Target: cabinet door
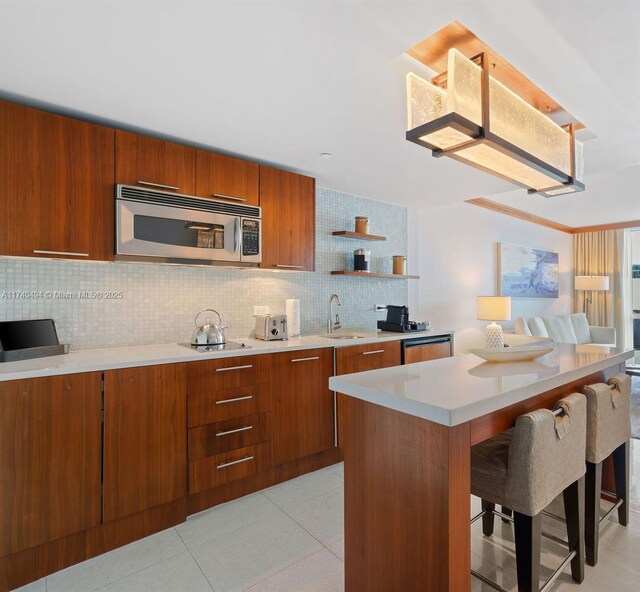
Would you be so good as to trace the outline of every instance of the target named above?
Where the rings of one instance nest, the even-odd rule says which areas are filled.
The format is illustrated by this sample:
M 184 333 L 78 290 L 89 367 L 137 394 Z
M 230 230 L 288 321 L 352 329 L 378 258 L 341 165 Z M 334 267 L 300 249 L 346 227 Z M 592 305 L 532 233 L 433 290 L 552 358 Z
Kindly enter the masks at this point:
M 201 197 L 221 199 L 244 204 L 259 205 L 259 164 L 214 153 L 198 150 L 196 154 L 196 195 Z
M 443 342 L 441 343 L 437 343 L 427 344 L 406 348 L 404 352 L 404 363 L 408 364 L 432 360 L 449 357 L 451 356 L 451 342 Z
M 182 364 L 139 367 L 105 372 L 104 467 L 104 521 L 107 522 L 178 499 L 186 495 L 186 403 L 185 372 Z
M 263 254 L 261 268 L 314 271 L 315 267 L 315 179 L 265 166 L 260 166 L 260 205 L 262 209 L 263 245 Z
M 353 373 L 400 365 L 401 361 L 401 349 L 399 341 L 393 341 L 384 343 L 355 346 L 336 348 L 336 371 L 337 375 Z
M 0 557 L 100 525 L 101 515 L 101 373 L 87 373 L 16 381 L 0 382 Z
M 190 147 L 120 130 L 116 130 L 116 182 L 120 184 L 137 185 L 167 191 L 174 191 L 192 196 L 195 192 L 195 149 Z
M 396 366 L 401 364 L 401 346 L 399 340 L 380 344 L 342 347 L 336 349 L 336 374 L 341 375 L 388 367 Z M 337 408 L 338 440 L 339 447 L 343 446 L 344 439 L 342 418 L 344 405 L 343 395 L 337 394 Z
M 0 162 L 2 166 L 0 177 L 0 199 L 4 209 L 0 220 L 0 255 L 59 257 L 86 259 L 112 260 L 114 255 L 114 130 L 104 127 L 7 102 L 0 101 Z
M 273 439 L 274 461 L 276 465 L 284 463 L 332 448 L 334 444 L 334 403 L 333 394 L 328 387 L 329 378 L 333 375 L 333 348 L 297 351 L 272 355 L 273 397 Z

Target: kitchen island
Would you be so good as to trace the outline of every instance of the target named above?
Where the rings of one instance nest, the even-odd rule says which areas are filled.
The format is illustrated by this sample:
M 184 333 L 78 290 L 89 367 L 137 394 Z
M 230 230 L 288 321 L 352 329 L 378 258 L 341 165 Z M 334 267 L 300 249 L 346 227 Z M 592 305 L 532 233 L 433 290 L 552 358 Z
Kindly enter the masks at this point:
M 563 396 L 580 390 L 585 385 L 604 381 L 624 369 L 625 360 L 633 357 L 633 351 L 597 346 L 557 344 L 553 352 L 533 362 L 490 364 L 470 354 L 439 360 L 330 378 L 330 388 L 342 394 L 344 407 L 343 423 L 345 468 L 345 592 L 386 592 L 398 590 L 405 592 L 458 592 L 470 590 L 470 450 L 472 446 L 511 427 L 519 415 L 538 408 L 550 408 Z

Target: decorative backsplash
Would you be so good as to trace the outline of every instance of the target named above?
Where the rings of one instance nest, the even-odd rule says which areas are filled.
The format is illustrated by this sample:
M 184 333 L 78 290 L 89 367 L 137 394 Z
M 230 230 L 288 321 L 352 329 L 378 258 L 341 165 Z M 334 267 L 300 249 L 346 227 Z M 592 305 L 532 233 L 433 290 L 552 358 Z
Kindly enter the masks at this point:
M 392 255 L 407 255 L 407 212 L 405 208 L 318 187 L 316 194 L 316 272 L 282 272 L 149 264 L 82 262 L 78 261 L 0 258 L 0 320 L 51 318 L 55 320 L 61 342 L 70 343 L 77 349 L 188 341 L 194 328 L 194 315 L 203 308 L 214 308 L 233 326 L 225 332 L 229 338 L 251 337 L 254 327 L 253 306 L 268 305 L 272 313 L 284 313 L 286 298 L 300 298 L 302 333 L 309 334 L 325 332 L 329 296 L 335 292 L 341 297 L 340 315 L 345 328 L 373 331 L 384 314 L 374 312 L 374 304 L 407 304 L 407 280 L 386 280 L 330 275 L 330 271 L 352 267 L 353 249 L 362 247 L 371 251 L 371 270 L 392 273 Z M 356 214 L 370 217 L 370 233 L 387 236 L 386 242 L 368 242 L 331 236 L 334 230 L 352 230 Z

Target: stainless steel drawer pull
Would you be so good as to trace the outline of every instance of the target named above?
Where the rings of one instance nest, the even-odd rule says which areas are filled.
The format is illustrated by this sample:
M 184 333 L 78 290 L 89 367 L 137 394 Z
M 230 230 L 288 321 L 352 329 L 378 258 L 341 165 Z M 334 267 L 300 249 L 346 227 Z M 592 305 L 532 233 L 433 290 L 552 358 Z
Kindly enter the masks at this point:
M 137 183 L 141 185 L 156 187 L 164 189 L 168 189 L 177 191 L 181 188 L 174 186 L 162 184 L 151 182 L 140 180 Z
M 248 200 L 245 198 L 243 198 L 227 195 L 215 193 L 211 195 L 213 196 L 211 197 L 218 198 L 227 199 L 241 202 L 245 202 Z
M 237 370 L 252 368 L 254 366 L 252 365 L 243 365 L 241 366 L 230 367 L 224 368 L 220 368 L 216 369 L 216 372 L 223 372 Z
M 383 353 L 386 351 L 383 349 L 379 349 L 381 350 L 375 350 L 364 352 L 362 352 L 362 355 L 369 355 Z
M 216 433 L 216 437 L 224 436 L 228 435 L 245 431 L 252 430 L 254 426 L 245 426 L 240 428 Z
M 309 361 L 318 360 L 319 358 L 319 356 L 313 356 L 315 357 L 311 357 L 294 359 L 291 360 L 292 363 L 299 362 Z
M 291 269 L 303 269 L 303 266 L 301 265 L 296 265 L 280 264 L 276 264 L 277 269 L 278 268 Z
M 89 257 L 89 253 L 73 252 L 58 251 L 44 250 L 33 250 L 34 254 L 57 255 L 62 255 L 82 257 Z
M 246 396 L 228 399 L 217 401 L 216 400 L 216 405 L 230 403 L 242 401 L 246 400 L 250 400 L 254 397 L 250 395 Z
M 217 470 L 231 466 L 249 461 L 254 459 L 254 456 L 249 456 L 244 458 L 237 460 L 217 465 Z

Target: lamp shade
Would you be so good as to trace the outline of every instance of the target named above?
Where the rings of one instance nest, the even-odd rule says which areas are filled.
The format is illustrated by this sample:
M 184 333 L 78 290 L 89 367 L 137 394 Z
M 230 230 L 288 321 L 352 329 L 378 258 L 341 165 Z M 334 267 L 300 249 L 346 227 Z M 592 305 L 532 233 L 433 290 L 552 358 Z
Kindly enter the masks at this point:
M 487 320 L 494 321 L 511 319 L 511 297 L 489 296 L 477 296 L 477 318 L 480 320 Z
M 575 276 L 575 290 L 581 290 L 604 291 L 609 290 L 609 276 Z

